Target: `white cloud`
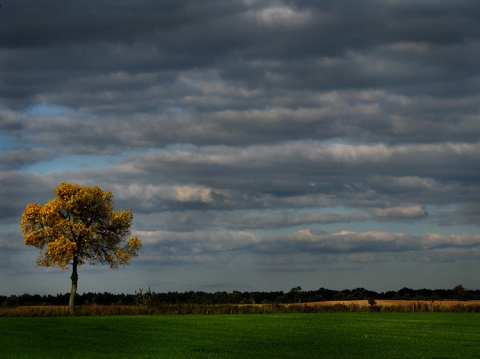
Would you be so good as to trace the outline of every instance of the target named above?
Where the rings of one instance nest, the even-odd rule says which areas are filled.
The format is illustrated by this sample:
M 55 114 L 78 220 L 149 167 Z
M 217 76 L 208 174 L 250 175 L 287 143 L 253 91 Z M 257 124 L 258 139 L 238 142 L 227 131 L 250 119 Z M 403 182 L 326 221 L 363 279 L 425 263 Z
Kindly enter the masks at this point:
M 112 192 L 118 193 L 116 196 L 121 199 L 135 199 L 141 202 L 158 202 L 163 200 L 165 201 L 188 202 L 213 203 L 215 200 L 214 195 L 225 195 L 225 193 L 221 193 L 211 188 L 199 185 L 160 185 L 133 183 L 135 184 L 123 185 L 112 185 Z
M 277 5 L 258 10 L 254 15 L 258 23 L 267 27 L 281 27 L 300 26 L 305 26 L 312 18 L 310 12 L 306 10 L 301 11 L 297 11 L 291 8 L 286 6 Z
M 379 218 L 392 219 L 417 219 L 426 216 L 426 212 L 424 206 L 416 205 L 405 205 L 401 206 L 388 208 L 372 208 L 371 211 L 374 216 Z

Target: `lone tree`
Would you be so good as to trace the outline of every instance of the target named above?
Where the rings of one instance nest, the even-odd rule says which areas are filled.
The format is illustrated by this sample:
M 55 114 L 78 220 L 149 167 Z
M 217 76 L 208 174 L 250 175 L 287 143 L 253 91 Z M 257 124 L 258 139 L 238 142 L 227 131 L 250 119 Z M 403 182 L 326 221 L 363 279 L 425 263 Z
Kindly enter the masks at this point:
M 112 268 L 116 268 L 120 265 L 128 265 L 132 257 L 137 257 L 137 251 L 141 249 L 141 241 L 137 237 L 127 238 L 131 233 L 130 229 L 132 218 L 131 211 L 120 210 L 116 212 L 113 206 L 113 196 L 111 192 L 106 192 L 96 186 L 91 188 L 63 182 L 55 189 L 56 197 L 44 205 L 33 203 L 26 206 L 20 225 L 24 239 L 24 244 L 34 246 L 41 250 L 37 259 L 37 266 L 59 266 L 65 270 L 70 263 L 72 267 L 71 284 L 72 282 L 69 304 L 69 313 L 74 314 L 74 302 L 78 281 L 77 267 L 87 262 L 91 264 L 108 264 Z
M 296 302 L 300 302 L 301 298 L 302 288 L 301 286 L 297 286 L 297 287 L 292 288 L 289 293 L 293 296 L 293 301 Z

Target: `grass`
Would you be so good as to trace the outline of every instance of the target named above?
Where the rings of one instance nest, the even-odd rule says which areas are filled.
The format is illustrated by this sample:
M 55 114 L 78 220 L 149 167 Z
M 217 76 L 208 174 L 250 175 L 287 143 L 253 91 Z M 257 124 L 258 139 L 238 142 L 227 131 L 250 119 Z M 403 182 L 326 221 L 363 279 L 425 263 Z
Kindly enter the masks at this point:
M 124 315 L 145 315 L 180 314 L 184 315 L 199 314 L 264 314 L 309 313 L 343 312 L 435 312 L 444 313 L 448 312 L 459 313 L 480 313 L 480 301 L 412 301 L 390 300 L 378 300 L 378 305 L 372 306 L 365 300 L 356 300 L 352 301 L 330 301 L 284 304 L 173 304 L 139 305 L 91 305 L 77 306 L 75 310 L 75 316 L 101 316 Z M 39 317 L 68 316 L 68 306 L 17 306 L 15 307 L 0 307 L 0 317 Z
M 189 358 L 398 358 L 480 358 L 480 318 L 479 314 L 457 313 L 325 313 L 319 314 L 220 315 L 210 316 L 195 315 L 173 316 L 124 316 L 0 318 L 0 358 Z

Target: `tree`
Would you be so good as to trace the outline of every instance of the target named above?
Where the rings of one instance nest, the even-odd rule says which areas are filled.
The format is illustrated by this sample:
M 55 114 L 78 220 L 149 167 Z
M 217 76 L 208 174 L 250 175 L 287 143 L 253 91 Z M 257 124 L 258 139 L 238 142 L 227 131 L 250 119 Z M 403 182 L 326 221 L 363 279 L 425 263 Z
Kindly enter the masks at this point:
M 104 191 L 97 186 L 89 188 L 75 184 L 63 183 L 55 189 L 56 198 L 43 205 L 33 203 L 26 206 L 20 224 L 24 239 L 24 244 L 33 246 L 41 250 L 36 262 L 38 266 L 58 266 L 65 270 L 68 265 L 72 265 L 71 290 L 69 304 L 69 313 L 74 314 L 74 302 L 78 281 L 77 267 L 87 262 L 91 264 L 108 264 L 112 268 L 116 268 L 120 265 L 128 265 L 132 257 L 137 257 L 137 251 L 141 249 L 141 241 L 136 236 L 127 240 L 131 233 L 130 229 L 132 218 L 132 212 L 123 210 L 115 211 L 112 193 Z
M 468 292 L 464 287 L 464 286 L 460 284 L 456 286 L 455 286 L 453 290 L 454 296 L 455 294 L 455 299 L 459 300 L 466 301 L 468 297 Z
M 293 288 L 292 287 L 289 293 L 293 296 L 293 301 L 296 302 L 300 302 L 301 298 L 302 288 L 301 286 L 297 286 Z

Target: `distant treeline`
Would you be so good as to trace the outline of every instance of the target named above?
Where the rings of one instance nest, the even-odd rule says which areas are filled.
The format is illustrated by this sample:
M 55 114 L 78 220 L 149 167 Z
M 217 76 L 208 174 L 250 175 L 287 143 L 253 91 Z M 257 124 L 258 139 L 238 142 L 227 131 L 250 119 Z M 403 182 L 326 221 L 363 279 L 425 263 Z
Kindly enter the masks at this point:
M 303 291 L 301 287 L 292 288 L 289 292 L 278 291 L 270 292 L 242 292 L 238 291 L 228 292 L 224 291 L 210 292 L 197 291 L 156 293 L 149 289 L 145 291 L 141 289 L 133 294 L 91 293 L 77 294 L 75 302 L 79 305 L 147 305 L 170 304 L 277 304 L 317 302 L 321 301 L 342 300 L 384 299 L 405 300 L 480 300 L 480 290 L 466 290 L 461 284 L 452 289 L 415 289 L 403 288 L 397 291 L 377 292 L 368 290 L 364 288 L 346 289 L 341 291 L 322 288 L 317 290 Z M 6 308 L 21 306 L 34 306 L 43 305 L 58 306 L 67 304 L 70 293 L 53 295 L 32 295 L 28 294 L 5 296 L 0 296 L 0 306 Z

